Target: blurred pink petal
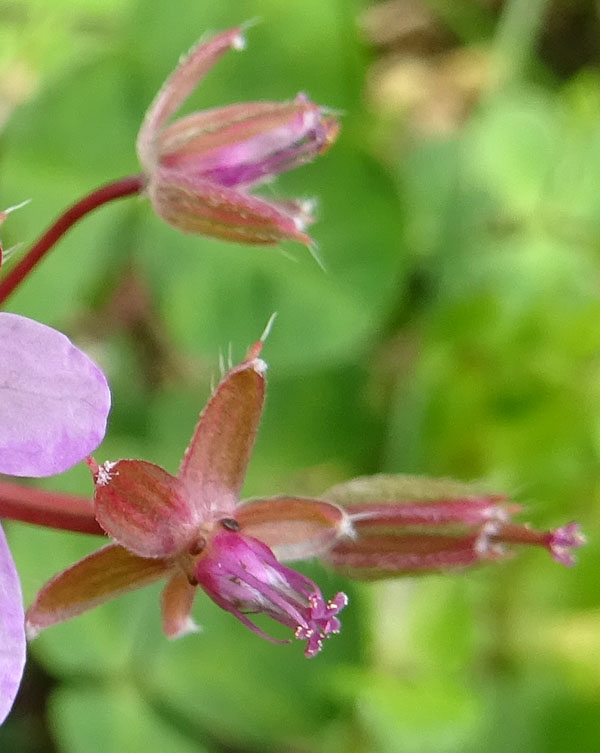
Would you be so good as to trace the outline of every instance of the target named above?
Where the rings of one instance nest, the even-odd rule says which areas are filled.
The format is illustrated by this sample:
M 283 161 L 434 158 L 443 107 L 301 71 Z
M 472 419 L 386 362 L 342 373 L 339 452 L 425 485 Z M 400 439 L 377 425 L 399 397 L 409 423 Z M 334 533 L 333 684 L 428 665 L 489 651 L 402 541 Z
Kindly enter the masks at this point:
M 225 53 L 231 49 L 244 49 L 244 40 L 241 27 L 235 27 L 215 36 L 207 42 L 201 41 L 182 57 L 176 69 L 166 80 L 148 109 L 138 136 L 137 144 L 138 154 L 141 162 L 146 168 L 151 167 L 156 158 L 157 141 L 161 128 L 194 90 L 208 72 Z
M 96 448 L 104 437 L 111 398 L 106 379 L 98 367 L 64 335 L 51 328 L 30 319 L 10 313 L 0 313 L 0 472 L 8 475 L 40 477 L 61 473 L 77 463 Z
M 314 104 L 304 95 L 300 94 L 291 102 L 252 102 L 196 113 L 176 121 L 160 135 L 160 164 L 225 186 L 238 187 L 251 187 L 280 173 L 294 169 L 313 160 L 333 143 L 339 131 L 338 121 L 324 109 Z
M 24 667 L 26 650 L 23 606 L 20 585 L 14 564 L 2 529 L 0 526 L 0 724 L 4 721 L 12 706 L 20 683 Z
M 294 212 L 295 203 L 280 205 L 204 178 L 170 168 L 162 167 L 156 171 L 155 178 L 148 184 L 148 194 L 158 216 L 184 233 L 203 235 L 251 245 L 272 245 L 286 239 L 293 239 L 310 246 L 312 239 L 303 231 L 306 224 L 306 213 L 300 210 Z

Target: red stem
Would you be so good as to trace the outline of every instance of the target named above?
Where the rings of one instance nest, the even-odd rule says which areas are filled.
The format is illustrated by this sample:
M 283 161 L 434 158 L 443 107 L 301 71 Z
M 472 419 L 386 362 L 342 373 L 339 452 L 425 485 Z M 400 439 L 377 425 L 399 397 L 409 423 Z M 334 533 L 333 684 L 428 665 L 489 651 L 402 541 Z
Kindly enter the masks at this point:
M 87 498 L 23 486 L 7 482 L 0 481 L 0 517 L 44 526 L 52 528 L 97 535 L 105 535 L 95 518 L 92 503 Z
M 140 174 L 125 177 L 105 185 L 93 191 L 67 209 L 30 249 L 21 260 L 6 276 L 0 283 L 0 305 L 4 302 L 25 277 L 54 245 L 77 221 L 90 212 L 104 204 L 116 199 L 140 193 L 144 186 L 145 182 L 144 176 Z

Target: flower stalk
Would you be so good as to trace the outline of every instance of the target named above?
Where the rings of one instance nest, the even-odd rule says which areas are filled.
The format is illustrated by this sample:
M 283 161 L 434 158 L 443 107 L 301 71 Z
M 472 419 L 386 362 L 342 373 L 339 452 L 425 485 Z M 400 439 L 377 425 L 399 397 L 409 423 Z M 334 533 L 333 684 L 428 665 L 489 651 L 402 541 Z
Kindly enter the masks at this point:
M 44 490 L 0 480 L 0 519 L 14 520 L 60 530 L 103 536 L 104 532 L 95 519 L 93 506 L 90 500 L 84 497 Z
M 57 220 L 51 225 L 0 282 L 0 305 L 7 299 L 23 280 L 44 257 L 70 228 L 86 215 L 103 205 L 115 200 L 140 193 L 144 187 L 144 178 L 141 174 L 126 177 L 113 181 L 95 190 L 76 202 L 59 216 Z

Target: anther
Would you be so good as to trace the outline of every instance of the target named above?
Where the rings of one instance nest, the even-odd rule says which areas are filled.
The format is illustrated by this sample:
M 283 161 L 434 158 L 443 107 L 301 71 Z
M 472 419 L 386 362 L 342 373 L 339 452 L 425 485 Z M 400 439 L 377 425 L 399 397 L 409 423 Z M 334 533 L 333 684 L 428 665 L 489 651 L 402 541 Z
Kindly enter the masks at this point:
M 232 518 L 224 518 L 219 521 L 222 527 L 229 531 L 236 532 L 240 530 L 240 525 L 236 519 Z
M 193 543 L 189 547 L 188 551 L 190 555 L 195 556 L 202 552 L 206 545 L 206 539 L 201 536 Z

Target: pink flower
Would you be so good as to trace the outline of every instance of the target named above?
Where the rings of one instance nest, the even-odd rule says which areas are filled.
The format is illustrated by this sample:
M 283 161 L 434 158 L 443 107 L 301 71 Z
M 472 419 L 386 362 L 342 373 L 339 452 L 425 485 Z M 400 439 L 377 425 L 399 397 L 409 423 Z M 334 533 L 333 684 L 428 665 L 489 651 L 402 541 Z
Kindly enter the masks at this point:
M 53 624 L 75 616 L 108 599 L 161 578 L 168 579 L 162 597 L 163 628 L 166 635 L 173 638 L 195 629 L 190 614 L 197 586 L 259 635 L 275 642 L 252 622 L 247 614 L 263 613 L 292 630 L 295 638 L 306 641 L 305 656 L 312 657 L 320 650 L 323 640 L 340 629 L 337 615 L 347 603 L 342 593 L 327 602 L 313 581 L 281 564 L 280 560 L 310 557 L 327 550 L 344 529 L 347 517 L 339 507 L 316 499 L 288 497 L 252 500 L 240 505 L 239 496 L 262 411 L 264 396 L 266 364 L 260 357 L 261 340 L 251 348 L 245 360 L 226 374 L 203 412 L 177 476 L 143 460 L 124 460 L 99 466 L 90 460 L 95 482 L 95 514 L 100 525 L 118 542 L 99 550 L 57 576 L 43 588 L 26 616 L 30 636 Z
M 336 615 L 347 605 L 347 597 L 340 592 L 331 601 L 325 602 L 316 584 L 306 577 L 280 564 L 270 549 L 262 542 L 252 537 L 239 534 L 235 531 L 238 527 L 237 521 L 225 519 L 222 523 L 226 529 L 213 536 L 210 543 L 211 549 L 197 561 L 193 577 L 217 604 L 230 612 L 256 633 L 272 641 L 271 637 L 265 634 L 246 617 L 246 613 L 262 612 L 293 630 L 296 638 L 307 641 L 305 652 L 306 657 L 313 657 L 321 650 L 324 638 L 340 631 L 340 623 Z M 234 531 L 226 530 L 233 526 Z
M 303 94 L 288 102 L 249 102 L 193 113 L 167 125 L 167 121 L 179 108 L 214 64 L 230 49 L 241 49 L 245 46 L 242 27 L 235 27 L 195 46 L 166 81 L 148 110 L 137 140 L 138 154 L 148 180 L 147 191 L 156 213 L 168 223 L 187 233 L 200 234 L 248 244 L 275 244 L 284 239 L 296 240 L 311 246 L 312 240 L 303 230 L 313 221 L 310 202 L 294 200 L 268 201 L 249 194 L 250 189 L 280 173 L 307 163 L 326 150 L 336 138 L 339 128 L 337 121 L 328 111 L 314 104 Z
M 80 461 L 102 441 L 110 408 L 110 393 L 105 377 L 97 366 L 62 334 L 40 323 L 15 314 L 0 312 L 0 474 L 40 477 L 63 472 Z M 4 720 L 12 705 L 18 689 L 25 661 L 24 613 L 18 576 L 3 532 L 0 526 L 0 724 Z M 0 212 L 0 225 L 12 210 L 18 207 Z M 0 266 L 3 259 L 2 247 L 0 243 Z

